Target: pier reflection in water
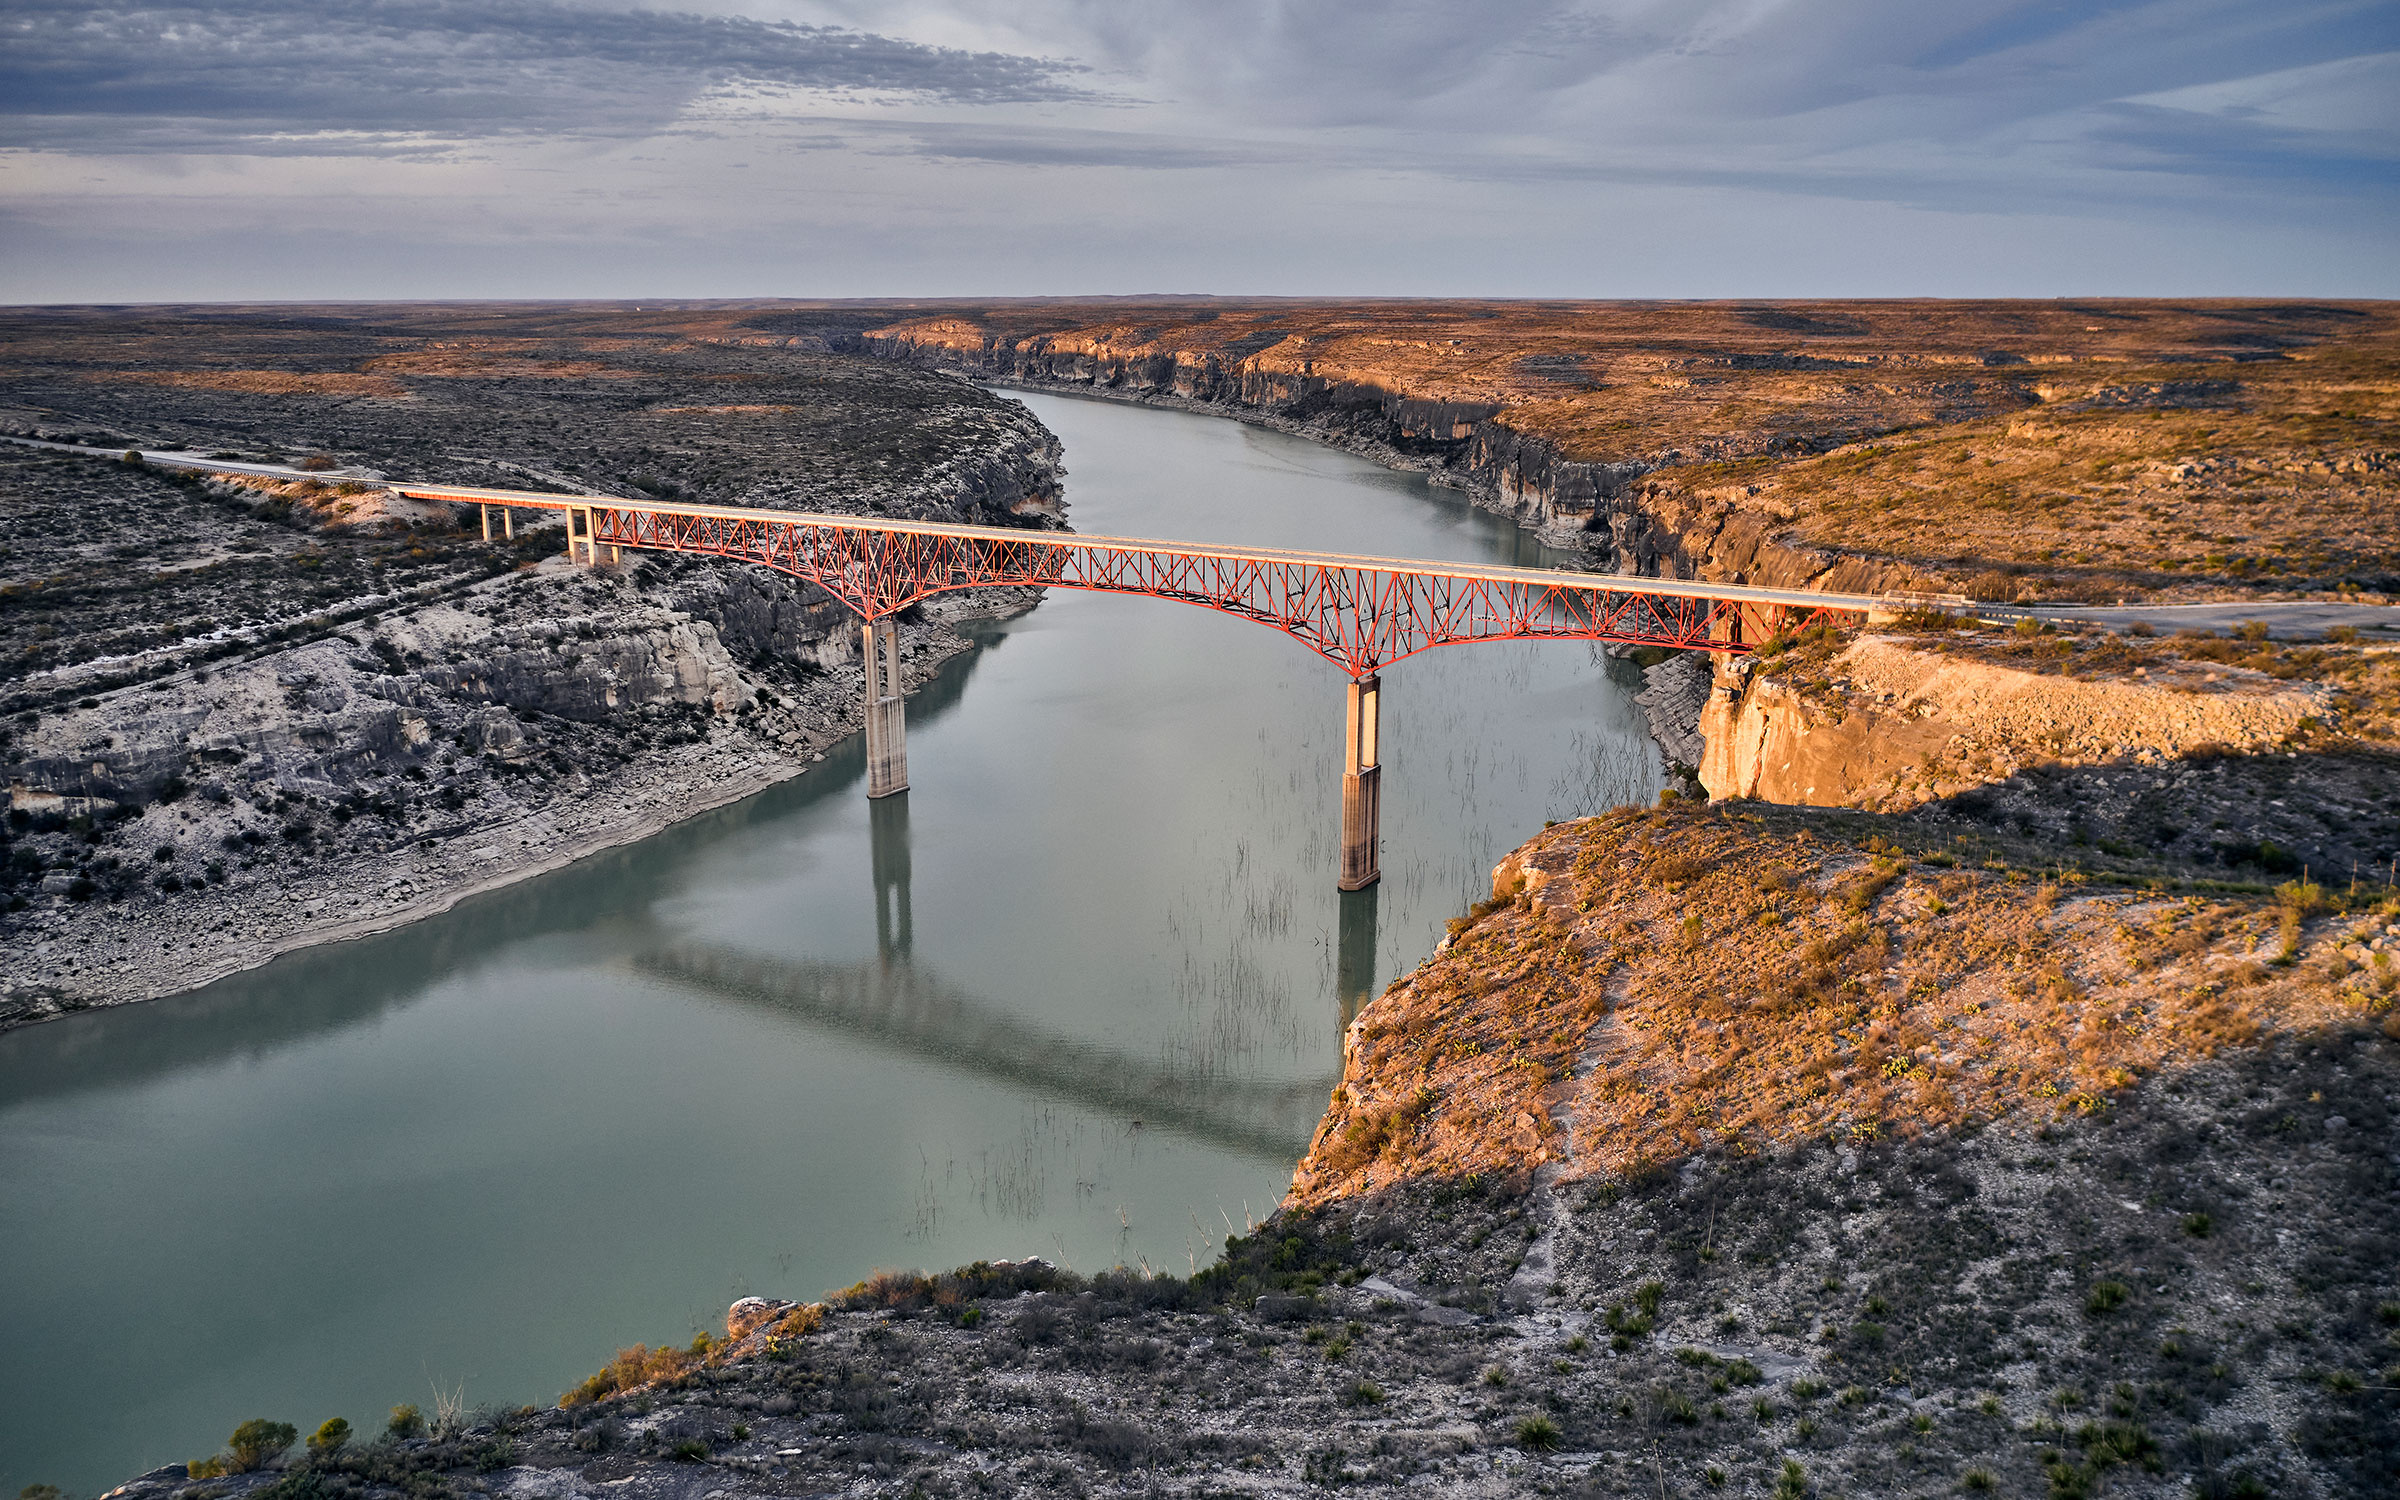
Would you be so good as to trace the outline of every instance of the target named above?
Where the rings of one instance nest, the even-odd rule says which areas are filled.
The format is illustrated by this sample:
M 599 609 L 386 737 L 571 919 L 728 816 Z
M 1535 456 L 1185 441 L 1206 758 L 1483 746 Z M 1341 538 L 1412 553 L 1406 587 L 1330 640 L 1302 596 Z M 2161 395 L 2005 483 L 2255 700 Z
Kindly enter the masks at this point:
M 1339 1002 L 1341 1026 L 1345 1032 L 1366 1004 L 1374 998 L 1375 965 L 1377 937 L 1377 907 L 1379 887 L 1369 887 L 1363 890 L 1339 892 L 1337 976 L 1335 990 Z
M 1651 796 L 1659 773 L 1621 680 L 1583 647 L 1476 646 L 1429 654 L 1388 671 L 1383 885 L 1335 899 L 1339 675 L 1273 631 L 1178 604 L 1059 592 L 940 670 L 909 704 L 911 791 L 868 804 L 855 739 L 796 781 L 403 930 L 294 956 L 191 995 L 0 1035 L 0 1494 L 37 1480 L 88 1493 L 161 1462 L 215 1449 L 241 1419 L 358 1421 L 464 1381 L 470 1403 L 546 1401 L 632 1340 L 687 1339 L 743 1293 L 809 1297 L 881 1267 L 1041 1253 L 1088 1270 L 1120 1261 L 1186 1271 L 1279 1199 L 1340 1067 L 1340 1027 L 1488 887 L 1490 866 L 1544 821 Z M 1098 532 L 1537 563 L 1525 536 L 1406 477 L 1269 432 L 1170 413 L 1034 397 L 1065 446 L 1077 525 Z
M 886 965 L 907 959 L 912 943 L 908 801 L 904 794 L 872 800 L 869 804 L 870 857 L 876 921 L 878 955 Z

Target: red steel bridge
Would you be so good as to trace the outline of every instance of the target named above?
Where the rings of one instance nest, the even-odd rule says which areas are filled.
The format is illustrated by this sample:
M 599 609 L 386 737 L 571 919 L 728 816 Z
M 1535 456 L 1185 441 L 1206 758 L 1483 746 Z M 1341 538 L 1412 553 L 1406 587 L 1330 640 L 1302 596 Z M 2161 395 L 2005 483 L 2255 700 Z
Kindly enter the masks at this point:
M 480 505 L 487 539 L 496 513 L 510 535 L 517 509 L 562 514 L 570 558 L 580 566 L 605 566 L 632 549 L 712 555 L 766 567 L 818 585 L 862 619 L 870 798 L 905 791 L 907 781 L 895 613 L 934 594 L 974 588 L 1039 586 L 1150 596 L 1203 606 L 1279 629 L 1343 670 L 1350 680 L 1345 751 L 1342 889 L 1361 889 L 1379 878 L 1379 669 L 1437 646 L 1495 640 L 1584 640 L 1741 654 L 1772 633 L 1823 618 L 1857 619 L 1925 601 L 1679 580 L 1081 535 L 1059 531 L 928 523 L 451 486 L 393 485 L 407 498 Z

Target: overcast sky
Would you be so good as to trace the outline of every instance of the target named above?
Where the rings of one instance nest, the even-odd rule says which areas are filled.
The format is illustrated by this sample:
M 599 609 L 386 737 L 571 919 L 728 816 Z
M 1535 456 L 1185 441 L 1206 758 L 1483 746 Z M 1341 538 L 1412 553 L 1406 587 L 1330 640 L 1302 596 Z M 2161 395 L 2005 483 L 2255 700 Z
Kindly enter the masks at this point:
M 668 8 L 581 0 L 0 0 L 0 301 L 261 298 L 976 295 L 1162 292 L 1593 296 L 2212 294 L 2400 296 L 2400 0 L 2096 0 L 2033 4 L 1983 0 L 1023 0 L 737 0 Z

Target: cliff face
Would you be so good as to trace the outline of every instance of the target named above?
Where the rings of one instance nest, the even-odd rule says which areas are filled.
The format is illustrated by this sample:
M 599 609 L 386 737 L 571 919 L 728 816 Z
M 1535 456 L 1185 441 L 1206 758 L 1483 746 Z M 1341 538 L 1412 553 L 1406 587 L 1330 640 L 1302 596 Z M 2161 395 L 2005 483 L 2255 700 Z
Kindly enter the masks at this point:
M 1722 665 L 1700 724 L 1707 743 L 1700 778 L 1712 797 L 1755 798 L 1781 803 L 1900 810 L 2013 775 L 2030 763 L 2068 765 L 2181 757 L 2204 745 L 2245 752 L 2280 746 L 2331 703 L 2331 691 L 2321 685 L 2284 683 L 2255 671 L 2214 672 L 2192 667 L 2108 680 L 2090 680 L 1914 649 L 1902 642 L 1870 635 L 1847 646 L 1816 670 L 1776 676 L 1739 661 Z
M 1623 571 L 1656 572 L 1663 560 L 1708 559 L 1712 548 L 1685 546 L 1677 533 L 1647 513 L 1626 487 L 1652 466 L 1639 460 L 1602 464 L 1565 458 L 1550 439 L 1520 431 L 1503 419 L 1501 403 L 1434 398 L 1367 380 L 1321 373 L 1305 355 L 1277 364 L 1236 342 L 1226 348 L 1122 351 L 1104 337 L 1069 333 L 1008 338 L 961 319 L 938 319 L 863 334 L 857 342 L 870 353 L 911 363 L 1043 385 L 1233 408 L 1276 419 L 1326 441 L 1381 450 L 1383 457 L 1428 470 L 1443 481 L 1467 490 L 1479 503 L 1540 531 L 1555 543 L 1590 547 Z M 1809 571 L 1795 559 L 1785 571 Z
M 1934 579 L 1909 565 L 1824 554 L 1780 535 L 1795 514 L 1747 488 L 1693 492 L 1669 477 L 1645 481 L 1671 458 L 1662 455 L 1601 462 L 1566 457 L 1555 438 L 1516 426 L 1504 402 L 1445 399 L 1350 374 L 1320 372 L 1315 361 L 1280 338 L 1266 351 L 1237 340 L 1222 348 L 1123 349 L 1104 334 L 1061 333 L 1012 338 L 953 317 L 912 323 L 859 335 L 858 346 L 881 357 L 1041 386 L 1069 387 L 1133 398 L 1231 409 L 1400 465 L 1419 468 L 1563 547 L 1582 548 L 1609 570 L 1637 575 L 1702 578 L 1777 586 L 1877 592 L 1932 588 Z

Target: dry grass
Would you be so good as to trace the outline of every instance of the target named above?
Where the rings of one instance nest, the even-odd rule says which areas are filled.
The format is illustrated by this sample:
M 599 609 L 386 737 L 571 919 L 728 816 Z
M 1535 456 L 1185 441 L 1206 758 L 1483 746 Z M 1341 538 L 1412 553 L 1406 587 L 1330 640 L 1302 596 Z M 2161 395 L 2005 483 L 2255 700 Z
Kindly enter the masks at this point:
M 2029 1113 L 2095 1112 L 2136 1080 L 2280 1033 L 2391 1013 L 2394 971 L 2342 953 L 2354 927 L 2400 915 L 2400 906 L 2329 917 L 2321 895 L 2176 894 L 2053 883 L 2028 868 L 1958 868 L 1940 851 L 1904 852 L 1850 820 L 1720 808 L 1617 813 L 1553 828 L 1522 851 L 1529 885 L 1363 1012 L 1341 1091 L 1295 1181 L 1294 1202 L 1311 1205 L 1412 1178 L 1519 1172 L 1561 1158 L 1567 1175 L 1625 1179 L 1698 1151 L 1748 1154 L 1781 1141 L 1830 1135 L 1866 1142 Z
M 397 399 L 410 395 L 406 387 L 388 375 L 371 373 L 315 373 L 269 370 L 217 370 L 213 371 L 116 371 L 90 374 L 81 378 L 99 383 L 130 383 L 275 396 L 303 395 Z
M 641 379 L 643 370 L 606 365 L 594 360 L 531 357 L 511 353 L 466 349 L 431 349 L 380 356 L 366 361 L 362 369 L 380 374 L 453 379 Z
M 690 1349 L 636 1345 L 621 1349 L 606 1366 L 561 1396 L 559 1405 L 566 1407 L 586 1404 L 647 1386 L 671 1384 L 702 1367 L 706 1352 L 706 1334 Z
M 1796 539 L 1812 547 L 1861 557 L 1906 560 L 1988 600 L 2180 595 L 2195 581 L 2325 590 L 2352 576 L 2382 577 L 2400 550 L 2400 470 L 2390 455 L 2400 428 L 2400 377 L 2389 350 L 2377 347 L 2322 361 L 2214 366 L 2164 366 L 2036 383 L 2043 409 L 1917 430 L 1811 458 L 1713 464 L 1662 479 L 1667 487 L 1741 492 L 1744 502 L 1791 518 Z M 2191 396 L 2194 406 L 2121 409 L 2103 404 L 2114 395 L 2178 391 L 2223 392 Z
M 571 1407 L 588 1404 L 647 1387 L 679 1388 L 702 1370 L 721 1365 L 743 1346 L 762 1343 L 770 1346 L 807 1337 L 822 1328 L 826 1311 L 822 1303 L 809 1303 L 793 1307 L 749 1339 L 716 1338 L 703 1331 L 687 1347 L 633 1345 L 619 1350 L 603 1368 L 560 1396 L 559 1406 Z

